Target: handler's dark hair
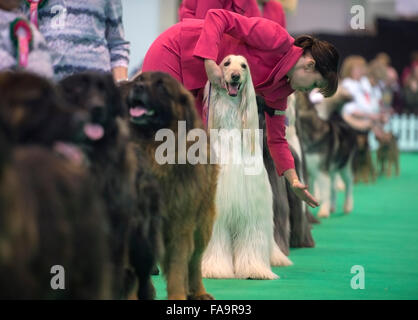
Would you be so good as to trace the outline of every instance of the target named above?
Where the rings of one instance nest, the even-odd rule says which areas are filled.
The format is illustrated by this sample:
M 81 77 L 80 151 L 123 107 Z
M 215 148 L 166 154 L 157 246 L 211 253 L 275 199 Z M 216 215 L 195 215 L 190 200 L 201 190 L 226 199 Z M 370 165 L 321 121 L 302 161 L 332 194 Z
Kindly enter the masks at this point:
M 318 39 L 308 35 L 302 35 L 295 39 L 294 45 L 303 48 L 303 53 L 310 53 L 315 61 L 315 67 L 318 72 L 323 76 L 327 83 L 324 88 L 320 88 L 320 92 L 326 97 L 332 96 L 336 92 L 338 85 L 338 72 L 339 54 L 336 48 L 330 43 L 326 41 Z

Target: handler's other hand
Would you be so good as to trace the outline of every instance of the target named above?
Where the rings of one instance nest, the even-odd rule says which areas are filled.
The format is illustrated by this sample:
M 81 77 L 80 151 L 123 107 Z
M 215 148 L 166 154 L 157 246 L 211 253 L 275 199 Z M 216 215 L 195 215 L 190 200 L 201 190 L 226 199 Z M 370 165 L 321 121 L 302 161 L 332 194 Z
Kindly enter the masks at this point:
M 306 202 L 310 207 L 314 208 L 318 206 L 319 206 L 319 202 L 310 194 L 308 190 L 308 186 L 303 184 L 299 181 L 295 181 L 292 185 L 292 189 L 299 199 Z
M 226 87 L 224 80 L 222 69 L 218 66 L 214 60 L 206 59 L 205 62 L 205 68 L 208 79 L 212 85 L 223 88 L 227 88 Z

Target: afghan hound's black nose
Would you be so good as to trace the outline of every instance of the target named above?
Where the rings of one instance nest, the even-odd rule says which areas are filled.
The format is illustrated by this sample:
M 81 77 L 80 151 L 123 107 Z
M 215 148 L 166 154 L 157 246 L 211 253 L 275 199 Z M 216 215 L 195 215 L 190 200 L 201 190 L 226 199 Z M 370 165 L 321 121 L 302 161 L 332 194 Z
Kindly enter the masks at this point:
M 240 80 L 240 75 L 239 73 L 235 73 L 231 75 L 231 77 L 232 81 L 236 82 Z

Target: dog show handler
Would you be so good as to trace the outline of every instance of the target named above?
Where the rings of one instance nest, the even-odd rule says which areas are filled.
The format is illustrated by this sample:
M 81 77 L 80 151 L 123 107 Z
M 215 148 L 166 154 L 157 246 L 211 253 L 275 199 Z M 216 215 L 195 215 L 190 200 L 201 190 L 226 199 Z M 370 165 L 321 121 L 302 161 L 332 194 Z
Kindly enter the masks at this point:
M 196 107 L 202 115 L 202 92 L 208 79 L 213 86 L 226 87 L 223 81 L 223 74 L 218 64 L 229 54 L 242 55 L 248 60 L 256 93 L 264 98 L 269 107 L 266 113 L 267 143 L 279 175 L 284 175 L 298 197 L 312 207 L 317 207 L 318 203 L 299 180 L 295 170 L 294 160 L 289 149 L 285 136 L 285 111 L 287 104 L 287 97 L 296 90 L 307 91 L 317 87 L 327 97 L 334 94 L 338 85 L 337 69 L 339 58 L 336 48 L 330 43 L 308 36 L 303 36 L 293 39 L 283 27 L 276 23 L 267 19 L 256 17 L 249 18 L 223 9 L 210 9 L 204 19 L 187 19 L 174 25 L 161 34 L 150 47 L 145 57 L 142 70 L 168 72 L 196 96 Z
M 45 38 L 48 45 L 54 70 L 54 77 L 57 81 L 73 74 L 86 71 L 99 72 L 112 72 L 115 81 L 127 80 L 128 76 L 128 69 L 130 49 L 130 43 L 125 38 L 122 17 L 122 0 L 97 0 L 93 1 L 77 0 L 40 0 L 23 0 L 21 7 L 22 11 L 33 23 L 38 25 L 39 30 Z
M 285 12 L 281 3 L 275 0 L 206 0 L 202 1 L 196 0 L 183 0 L 178 11 L 179 21 L 187 18 L 204 19 L 207 12 L 211 9 L 225 9 L 229 11 L 235 12 L 248 17 L 262 17 L 276 22 L 286 28 L 286 21 Z

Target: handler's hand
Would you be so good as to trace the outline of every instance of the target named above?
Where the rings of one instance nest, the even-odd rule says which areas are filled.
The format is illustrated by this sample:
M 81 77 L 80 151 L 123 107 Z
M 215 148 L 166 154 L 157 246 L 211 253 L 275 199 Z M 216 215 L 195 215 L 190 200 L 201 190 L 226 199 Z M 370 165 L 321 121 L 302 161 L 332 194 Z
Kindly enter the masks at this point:
M 226 86 L 224 80 L 222 69 L 218 66 L 214 60 L 206 59 L 205 60 L 205 68 L 208 79 L 212 85 L 222 88 L 226 88 Z
M 307 191 L 308 187 L 297 180 L 293 182 L 292 187 L 293 192 L 296 194 L 299 199 L 306 202 L 310 207 L 314 208 L 318 206 L 319 206 L 319 204 L 317 200 L 310 194 L 308 190 Z

